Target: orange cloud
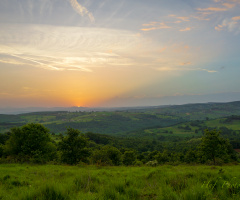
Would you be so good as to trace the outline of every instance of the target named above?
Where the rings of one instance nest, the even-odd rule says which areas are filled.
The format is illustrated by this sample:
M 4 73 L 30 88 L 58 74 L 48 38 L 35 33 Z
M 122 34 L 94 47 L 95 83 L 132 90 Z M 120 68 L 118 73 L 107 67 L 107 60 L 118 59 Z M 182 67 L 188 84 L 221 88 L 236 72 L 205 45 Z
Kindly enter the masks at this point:
M 153 26 L 157 24 L 159 22 L 151 22 L 148 24 L 144 24 L 141 26 Z
M 182 23 L 182 21 L 176 21 L 173 23 Z
M 165 47 L 159 50 L 160 53 L 164 52 L 167 48 Z
M 140 29 L 143 31 L 149 31 L 159 29 L 156 27 L 150 27 L 152 28 L 148 28 Z
M 193 64 L 190 62 L 182 62 L 184 63 L 180 63 L 181 66 Z
M 192 28 L 188 27 L 187 28 L 179 30 L 179 31 L 183 32 L 186 31 L 190 31 L 191 29 Z
M 215 27 L 215 30 L 219 31 L 224 30 L 222 28 L 224 27 L 221 25 L 219 25 Z
M 240 16 L 235 16 L 237 17 L 233 17 L 232 20 L 236 21 L 240 20 Z
M 201 21 L 203 20 L 207 21 L 211 20 L 209 18 L 205 18 L 205 16 L 209 15 L 211 13 L 202 13 L 201 12 L 202 16 L 193 16 L 193 18 L 194 18 Z
M 143 31 L 148 31 L 162 29 L 167 29 L 172 28 L 164 23 L 151 22 L 150 24 L 143 24 L 143 26 L 153 26 L 153 27 L 140 29 Z
M 184 21 L 190 21 L 189 18 L 190 17 L 176 17 L 176 18 L 181 20 Z
M 225 3 L 222 4 L 222 5 L 230 9 L 231 8 L 235 7 L 235 4 Z
M 215 12 L 220 11 L 226 11 L 229 9 L 227 8 L 212 7 L 209 7 L 207 8 L 197 8 L 198 11 L 217 11 Z

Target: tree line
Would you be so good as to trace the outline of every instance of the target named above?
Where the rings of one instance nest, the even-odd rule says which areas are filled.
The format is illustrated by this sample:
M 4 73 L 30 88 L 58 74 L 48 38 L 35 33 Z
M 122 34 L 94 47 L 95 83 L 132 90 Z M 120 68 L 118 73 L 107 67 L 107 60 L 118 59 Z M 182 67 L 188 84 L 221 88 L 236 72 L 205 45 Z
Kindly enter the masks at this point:
M 231 145 L 228 140 L 221 137 L 219 132 L 215 130 L 205 130 L 204 136 L 188 148 L 183 148 L 182 151 L 172 151 L 161 146 L 158 150 L 149 151 L 149 147 L 144 151 L 138 151 L 135 149 L 121 143 L 121 145 L 117 144 L 117 140 L 111 140 L 110 144 L 107 137 L 103 137 L 99 134 L 89 133 L 83 134 L 78 129 L 68 128 L 66 132 L 57 137 L 60 140 L 54 140 L 48 128 L 40 124 L 31 123 L 18 127 L 12 128 L 8 133 L 0 134 L 0 152 L 1 162 L 15 162 L 50 163 L 75 165 L 79 164 L 112 165 L 116 166 L 121 165 L 141 165 L 145 164 L 154 166 L 159 164 L 200 163 L 219 164 L 239 161 L 238 160 L 238 156 Z M 151 142 L 146 144 L 151 147 Z

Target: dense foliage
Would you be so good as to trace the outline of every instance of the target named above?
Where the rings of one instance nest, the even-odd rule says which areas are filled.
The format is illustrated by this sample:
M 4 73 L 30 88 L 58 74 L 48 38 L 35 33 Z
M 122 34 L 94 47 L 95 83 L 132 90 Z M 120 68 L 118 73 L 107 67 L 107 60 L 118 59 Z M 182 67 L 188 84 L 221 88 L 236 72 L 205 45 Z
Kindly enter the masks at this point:
M 50 137 L 49 130 L 42 125 L 40 124 L 35 124 L 31 123 L 23 126 L 19 128 L 20 127 L 12 128 L 11 130 L 9 139 L 6 142 L 3 148 L 4 151 L 3 151 L 6 155 L 18 160 L 25 160 L 25 161 L 33 159 L 35 163 L 36 162 L 43 162 L 47 161 L 52 160 L 54 156 L 53 156 L 56 150 L 55 146 L 52 142 Z
M 44 163 L 50 161 L 57 163 L 64 163 L 74 165 L 81 163 L 103 165 L 141 165 L 145 164 L 150 165 L 154 165 L 169 163 L 175 164 L 184 163 L 206 163 L 219 164 L 237 161 L 238 157 L 228 140 L 220 136 L 219 132 L 215 130 L 206 130 L 203 138 L 193 138 L 189 140 L 183 140 L 179 142 L 170 142 L 166 143 L 159 141 L 149 140 L 144 137 L 135 138 L 133 137 L 115 137 L 106 135 L 91 133 L 82 134 L 78 129 L 68 128 L 64 135 L 52 135 L 50 138 L 49 130 L 40 124 L 35 124 L 31 123 L 18 128 L 12 128 L 10 132 L 6 134 L 3 138 L 9 138 L 3 142 L 0 147 L 0 152 L 2 156 L 2 161 L 9 162 L 14 161 Z
M 88 143 L 87 138 L 82 135 L 80 135 L 80 131 L 70 128 L 69 127 L 66 133 L 66 136 L 61 138 L 61 140 L 58 144 L 58 148 L 61 153 L 61 158 L 60 158 L 63 163 L 71 164 L 76 164 L 81 161 L 85 161 L 86 159 L 89 155 L 88 151 L 86 148 Z

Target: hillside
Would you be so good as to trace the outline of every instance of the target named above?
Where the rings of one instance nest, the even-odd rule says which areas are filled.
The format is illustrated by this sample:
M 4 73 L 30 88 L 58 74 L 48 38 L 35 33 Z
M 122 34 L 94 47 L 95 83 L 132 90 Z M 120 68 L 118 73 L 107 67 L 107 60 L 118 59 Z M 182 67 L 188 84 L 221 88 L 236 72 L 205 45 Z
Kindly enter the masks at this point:
M 14 115 L 0 115 L 0 132 L 5 132 L 15 126 L 20 126 L 27 123 L 40 123 L 49 128 L 54 133 L 61 133 L 65 132 L 67 127 L 70 127 L 81 130 L 83 132 L 93 132 L 112 135 L 124 135 L 130 132 L 134 132 L 142 130 L 154 130 L 172 126 L 180 123 L 199 120 L 214 119 L 222 118 L 227 116 L 236 115 L 240 115 L 240 102 L 220 103 L 194 104 L 168 106 L 137 108 L 125 108 L 125 110 L 115 111 L 94 111 L 88 112 L 84 111 L 72 112 L 61 111 L 49 112 L 39 112 Z M 181 133 L 182 131 L 175 128 L 170 129 L 165 129 L 174 133 Z M 193 127 L 194 132 L 197 129 Z

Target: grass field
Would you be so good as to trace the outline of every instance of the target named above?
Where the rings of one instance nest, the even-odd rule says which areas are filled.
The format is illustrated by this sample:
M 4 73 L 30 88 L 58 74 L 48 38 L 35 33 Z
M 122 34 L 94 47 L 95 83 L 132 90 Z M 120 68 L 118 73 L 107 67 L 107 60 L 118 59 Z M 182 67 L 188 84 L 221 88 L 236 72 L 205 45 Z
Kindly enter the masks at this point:
M 0 199 L 5 200 L 48 200 L 83 199 L 90 200 L 97 199 L 102 200 L 127 199 L 132 200 L 137 199 L 182 200 L 190 200 L 217 199 L 221 200 L 234 199 L 240 199 L 240 166 L 183 166 L 171 166 L 167 165 L 155 167 L 108 167 L 86 166 L 68 166 L 54 165 L 0 164 Z

